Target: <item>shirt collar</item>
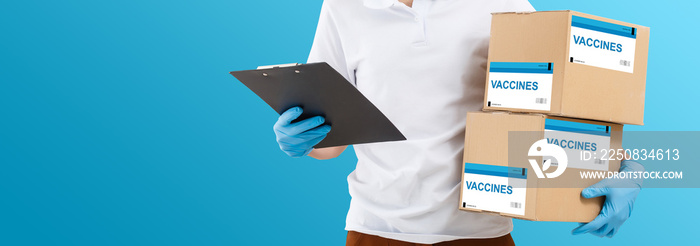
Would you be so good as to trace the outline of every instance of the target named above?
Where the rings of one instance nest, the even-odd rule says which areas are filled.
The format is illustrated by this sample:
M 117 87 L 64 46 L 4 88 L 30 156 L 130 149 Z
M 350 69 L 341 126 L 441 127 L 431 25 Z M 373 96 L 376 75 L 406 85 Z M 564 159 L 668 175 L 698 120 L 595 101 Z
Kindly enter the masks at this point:
M 364 5 L 369 8 L 376 9 L 381 9 L 389 7 L 393 5 L 398 0 L 364 0 Z

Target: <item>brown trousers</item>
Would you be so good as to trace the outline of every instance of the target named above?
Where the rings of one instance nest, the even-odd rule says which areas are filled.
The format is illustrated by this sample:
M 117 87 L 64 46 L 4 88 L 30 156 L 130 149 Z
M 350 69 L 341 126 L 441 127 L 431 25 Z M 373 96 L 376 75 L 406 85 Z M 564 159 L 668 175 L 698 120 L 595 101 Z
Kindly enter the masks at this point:
M 432 244 L 420 244 L 394 240 L 353 231 L 349 231 L 347 235 L 346 246 L 419 246 L 430 245 Z M 437 246 L 515 246 L 514 242 L 510 234 L 508 234 L 500 237 L 484 239 L 462 239 L 437 243 L 432 245 Z

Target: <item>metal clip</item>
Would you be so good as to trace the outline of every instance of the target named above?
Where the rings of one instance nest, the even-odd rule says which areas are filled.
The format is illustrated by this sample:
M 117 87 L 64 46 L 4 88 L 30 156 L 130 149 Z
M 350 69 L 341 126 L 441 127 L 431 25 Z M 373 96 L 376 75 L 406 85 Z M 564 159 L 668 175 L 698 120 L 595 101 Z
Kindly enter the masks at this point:
M 267 69 L 276 68 L 291 67 L 301 65 L 301 63 L 289 63 L 289 64 L 271 65 L 264 66 L 260 66 L 256 69 Z

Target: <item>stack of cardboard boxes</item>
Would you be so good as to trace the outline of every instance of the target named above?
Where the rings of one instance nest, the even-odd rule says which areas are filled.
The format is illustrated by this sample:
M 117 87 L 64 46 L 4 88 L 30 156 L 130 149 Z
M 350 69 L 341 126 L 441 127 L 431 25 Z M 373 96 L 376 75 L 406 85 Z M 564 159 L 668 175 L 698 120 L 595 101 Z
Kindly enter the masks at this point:
M 618 171 L 621 160 L 607 156 L 608 150 L 621 148 L 623 124 L 643 125 L 645 86 L 650 28 L 572 11 L 548 11 L 524 13 L 493 13 L 485 98 L 483 112 L 471 112 L 467 114 L 462 191 L 459 209 L 495 214 L 528 220 L 588 222 L 598 216 L 604 198 L 586 199 L 579 195 L 582 189 L 600 180 L 580 178 L 581 171 Z M 551 145 L 559 146 L 560 150 L 550 150 Z M 558 156 L 562 149 L 566 157 Z M 562 158 L 568 159 L 562 166 Z

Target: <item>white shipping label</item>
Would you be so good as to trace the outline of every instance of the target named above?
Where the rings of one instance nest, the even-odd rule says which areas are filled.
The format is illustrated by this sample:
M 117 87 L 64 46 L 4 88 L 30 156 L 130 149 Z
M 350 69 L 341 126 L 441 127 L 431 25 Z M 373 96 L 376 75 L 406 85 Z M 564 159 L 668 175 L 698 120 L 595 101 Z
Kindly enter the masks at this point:
M 487 82 L 487 106 L 494 107 L 549 111 L 551 108 L 552 86 L 553 80 L 553 63 L 507 62 L 491 62 L 489 70 L 489 78 Z
M 495 212 L 519 215 L 525 215 L 527 173 L 527 169 L 513 167 L 465 163 L 464 178 L 464 183 L 462 183 L 462 197 L 461 206 L 465 208 L 469 208 Z
M 569 61 L 573 63 L 583 64 L 608 69 L 630 73 L 634 73 L 634 67 L 636 43 L 636 28 L 629 27 L 601 21 L 576 16 L 572 16 L 569 57 Z
M 546 119 L 544 136 L 549 144 L 553 144 L 562 147 L 566 153 L 568 158 L 568 163 L 567 168 L 574 168 L 590 170 L 609 171 L 609 162 L 605 155 L 610 148 L 610 127 L 605 125 L 590 124 L 568 121 L 550 119 Z M 553 167 L 558 165 L 556 159 L 551 159 Z

